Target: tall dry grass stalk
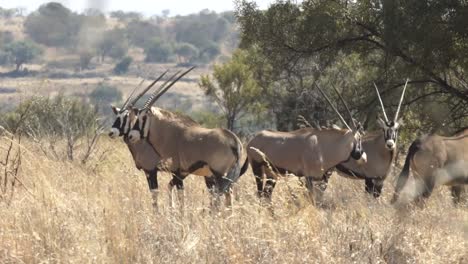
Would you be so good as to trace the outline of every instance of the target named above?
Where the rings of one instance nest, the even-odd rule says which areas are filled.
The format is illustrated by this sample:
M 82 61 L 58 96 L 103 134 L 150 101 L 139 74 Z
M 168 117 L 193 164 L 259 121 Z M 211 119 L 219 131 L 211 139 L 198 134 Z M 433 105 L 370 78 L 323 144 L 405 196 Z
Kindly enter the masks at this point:
M 20 186 L 16 187 L 14 198 L 10 205 L 0 202 L 0 263 L 7 263 L 465 263 L 468 259 L 467 247 L 468 213 L 466 207 L 457 208 L 453 206 L 446 190 L 440 189 L 433 195 L 425 209 L 412 209 L 404 214 L 398 213 L 388 204 L 391 194 L 391 179 L 386 184 L 383 197 L 376 201 L 364 194 L 363 182 L 350 180 L 334 175 L 324 198 L 324 208 L 314 208 L 306 201 L 305 190 L 294 177 L 279 181 L 273 196 L 273 214 L 258 202 L 253 177 L 250 172 L 241 177 L 238 186 L 238 197 L 232 213 L 226 212 L 214 213 L 209 210 L 209 195 L 205 188 L 203 179 L 192 176 L 185 181 L 185 210 L 169 208 L 167 186 L 169 174 L 160 175 L 159 211 L 154 210 L 144 174 L 136 170 L 125 145 L 119 140 L 113 141 L 103 138 L 99 144 L 97 152 L 87 165 L 56 161 L 44 155 L 34 143 L 23 141 L 23 162 L 19 177 L 31 194 Z M 290 191 L 297 193 L 297 201 L 291 198 Z M 1 140 L 2 149 L 6 142 Z

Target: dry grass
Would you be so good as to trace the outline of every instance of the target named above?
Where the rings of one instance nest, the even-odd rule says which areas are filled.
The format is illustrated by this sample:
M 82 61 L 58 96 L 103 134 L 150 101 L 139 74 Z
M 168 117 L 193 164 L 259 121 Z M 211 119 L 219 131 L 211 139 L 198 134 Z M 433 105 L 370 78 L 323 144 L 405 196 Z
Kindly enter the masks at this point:
M 186 209 L 182 211 L 169 209 L 166 187 L 169 175 L 160 175 L 160 210 L 155 212 L 143 173 L 136 170 L 125 146 L 120 140 L 113 141 L 103 138 L 94 159 L 87 165 L 52 160 L 43 155 L 33 143 L 24 142 L 23 162 L 20 178 L 32 195 L 17 185 L 11 205 L 0 201 L 0 263 L 215 263 L 441 263 L 467 263 L 468 256 L 466 248 L 468 211 L 464 208 L 453 208 L 447 190 L 438 189 L 425 210 L 413 209 L 402 216 L 388 205 L 391 189 L 387 183 L 384 197 L 377 202 L 363 194 L 363 183 L 333 176 L 325 197 L 325 208 L 314 208 L 304 200 L 304 189 L 295 177 L 279 182 L 274 197 L 274 215 L 259 204 L 255 196 L 254 180 L 250 172 L 239 180 L 239 197 L 232 214 L 224 211 L 219 214 L 210 213 L 208 196 L 202 178 L 190 177 L 185 182 Z M 290 191 L 300 194 L 296 204 L 290 197 Z M 6 140 L 1 140 L 1 156 Z M 100 154 L 110 149 L 105 156 Z

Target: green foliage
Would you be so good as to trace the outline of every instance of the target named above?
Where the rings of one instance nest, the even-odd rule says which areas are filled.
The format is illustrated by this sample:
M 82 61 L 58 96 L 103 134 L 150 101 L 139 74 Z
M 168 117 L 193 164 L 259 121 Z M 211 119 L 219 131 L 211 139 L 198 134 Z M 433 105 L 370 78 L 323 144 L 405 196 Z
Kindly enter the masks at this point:
M 113 70 L 114 73 L 118 75 L 124 74 L 127 73 L 131 63 L 132 63 L 133 59 L 131 57 L 127 56 L 126 56 L 116 64 Z
M 85 49 L 87 50 L 83 50 L 79 51 L 79 55 L 80 63 L 79 65 L 81 70 L 88 69 L 89 69 L 90 64 L 93 57 L 95 56 L 94 51 Z
M 16 71 L 20 70 L 20 69 L 23 64 L 31 61 L 40 55 L 42 51 L 36 44 L 30 41 L 16 41 L 18 42 L 13 42 L 9 44 L 5 47 L 5 52 L 11 57 L 13 61 L 16 66 Z
M 67 46 L 74 42 L 80 30 L 81 24 L 81 18 L 76 14 L 72 12 L 61 4 L 54 2 L 41 5 L 38 10 L 30 14 L 24 22 L 25 31 L 33 40 L 41 44 L 52 46 Z
M 196 122 L 200 124 L 204 127 L 211 128 L 215 128 L 222 127 L 225 122 L 223 116 L 221 116 L 211 111 L 196 111 L 191 114 L 191 116 Z
M 180 43 L 176 45 L 175 52 L 179 57 L 179 61 L 182 62 L 190 62 L 195 58 L 197 57 L 199 52 L 197 48 L 193 45 L 188 43 Z
M 115 59 L 119 59 L 126 55 L 128 51 L 128 45 L 124 30 L 120 29 L 115 29 L 104 32 L 102 39 L 98 43 L 96 49 L 101 58 L 101 61 L 104 61 L 105 57 L 109 56 Z
M 376 82 L 384 92 L 386 102 L 394 107 L 404 81 L 408 76 L 411 80 L 406 97 L 415 116 L 422 118 L 425 113 L 421 109 L 429 103 L 424 100 L 436 101 L 437 111 L 442 118 L 433 115 L 428 122 L 432 122 L 432 127 L 439 127 L 441 122 L 457 126 L 468 116 L 468 99 L 466 73 L 468 69 L 468 28 L 463 18 L 467 11 L 461 2 L 448 0 L 426 1 L 413 0 L 407 1 L 320 1 L 305 0 L 298 4 L 293 1 L 276 1 L 267 11 L 259 10 L 253 2 L 240 0 L 237 6 L 237 14 L 241 29 L 241 47 L 257 47 L 273 70 L 270 84 L 278 89 L 275 93 L 282 95 L 277 119 L 283 119 L 287 123 L 293 123 L 296 117 L 294 114 L 289 117 L 280 114 L 292 109 L 297 113 L 302 107 L 314 117 L 314 105 L 321 100 L 319 94 L 313 91 L 312 84 L 317 81 L 327 88 L 333 85 L 340 87 L 353 103 L 353 108 L 367 120 L 377 104 L 372 82 Z
M 22 123 L 20 129 L 28 135 L 35 138 L 50 137 L 62 138 L 68 136 L 72 136 L 76 138 L 83 136 L 94 129 L 98 126 L 98 118 L 96 109 L 77 99 L 66 98 L 62 94 L 53 98 L 35 97 L 21 103 L 17 108 L 3 116 L 1 122 L 4 127 L 11 131 L 18 131 L 13 126 L 18 124 L 18 120 L 22 113 L 28 112 L 26 117 Z
M 126 33 L 131 44 L 140 47 L 145 48 L 149 45 L 152 45 L 153 41 L 152 40 L 157 37 L 159 38 L 163 35 L 161 29 L 157 26 L 147 21 L 133 20 L 127 24 Z
M 249 65 L 249 55 L 248 51 L 238 50 L 233 55 L 232 60 L 222 65 L 215 65 L 212 79 L 208 76 L 202 76 L 199 85 L 205 92 L 209 96 L 213 98 L 222 110 L 228 129 L 233 130 L 236 121 L 247 113 L 254 113 L 262 110 L 262 102 L 259 97 L 261 93 L 261 88 L 255 80 L 252 69 Z
M 115 18 L 119 19 L 118 20 L 123 22 L 135 20 L 141 20 L 142 16 L 140 13 L 136 12 L 126 12 L 119 10 L 118 11 L 114 11 L 110 12 L 110 17 Z
M 110 85 L 103 83 L 99 83 L 98 85 L 89 95 L 90 98 L 92 103 L 96 105 L 105 105 L 107 108 L 109 104 L 121 101 L 122 99 L 122 92 L 118 89 Z
M 168 62 L 173 54 L 173 49 L 170 44 L 167 43 L 158 38 L 154 38 L 154 39 L 150 41 L 147 45 L 144 50 L 146 55 L 145 60 L 147 62 Z
M 10 31 L 0 31 L 0 46 L 4 46 L 14 41 L 14 37 L 12 32 Z

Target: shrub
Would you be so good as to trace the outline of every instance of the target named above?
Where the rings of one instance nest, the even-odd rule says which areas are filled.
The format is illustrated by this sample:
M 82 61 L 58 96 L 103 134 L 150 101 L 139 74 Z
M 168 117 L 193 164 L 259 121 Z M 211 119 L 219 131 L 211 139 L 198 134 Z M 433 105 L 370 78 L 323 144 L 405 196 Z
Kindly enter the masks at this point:
M 122 99 L 122 92 L 116 88 L 110 85 L 103 83 L 99 83 L 97 87 L 89 94 L 90 99 L 93 104 L 106 105 L 115 102 L 121 101 Z
M 78 99 L 64 97 L 63 95 L 59 95 L 53 98 L 35 97 L 21 103 L 17 108 L 1 117 L 0 124 L 10 131 L 20 131 L 36 141 L 41 142 L 46 139 L 48 147 L 47 150 L 43 149 L 44 152 L 50 152 L 58 159 L 66 157 L 70 160 L 74 160 L 74 151 L 78 142 L 81 138 L 86 137 L 88 145 L 88 150 L 82 158 L 82 162 L 86 161 L 95 145 L 99 134 L 101 130 L 101 126 L 99 122 L 98 113 L 95 107 L 93 107 Z M 61 140 L 66 140 L 66 155 L 62 155 L 57 152 L 55 143 Z
M 156 38 L 151 41 L 144 50 L 146 55 L 145 61 L 148 62 L 168 62 L 170 58 L 173 54 L 173 50 L 171 46 L 167 43 L 166 43 L 161 40 Z
M 113 70 L 114 73 L 118 75 L 124 74 L 128 72 L 129 67 L 133 60 L 131 57 L 127 56 L 121 60 L 121 61 L 116 64 Z

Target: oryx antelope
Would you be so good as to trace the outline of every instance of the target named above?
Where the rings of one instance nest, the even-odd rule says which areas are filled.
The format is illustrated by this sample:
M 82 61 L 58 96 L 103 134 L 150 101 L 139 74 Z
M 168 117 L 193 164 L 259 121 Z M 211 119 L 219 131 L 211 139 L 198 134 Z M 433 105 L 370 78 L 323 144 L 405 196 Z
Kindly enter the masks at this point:
M 408 151 L 404 166 L 398 178 L 392 203 L 399 202 L 403 203 L 401 198 L 404 187 L 408 186 L 407 181 L 411 170 L 415 183 L 412 190 L 404 190 L 410 192 L 409 201 L 414 199 L 420 202 L 424 198 L 429 198 L 435 186 L 446 185 L 451 186 L 452 195 L 455 203 L 461 202 L 461 194 L 464 189 L 464 185 L 468 183 L 468 127 L 466 127 L 453 136 L 447 137 L 434 134 L 421 136 L 412 143 Z
M 136 116 L 136 122 L 129 134 L 129 138 L 130 142 L 138 142 L 142 140 L 147 140 L 161 157 L 171 160 L 171 171 L 177 171 L 181 179 L 185 178 L 188 174 L 192 174 L 205 177 L 213 175 L 213 177 L 208 179 L 207 186 L 212 193 L 225 193 L 226 197 L 226 204 L 231 205 L 230 192 L 230 187 L 246 169 L 248 164 L 246 161 L 242 167 L 241 160 L 243 149 L 242 144 L 235 134 L 228 130 L 219 128 L 215 129 L 210 129 L 202 127 L 188 118 L 157 107 L 150 107 L 168 90 L 168 86 L 159 93 L 154 93 L 147 101 L 142 109 L 134 109 L 130 114 Z
M 145 172 L 149 188 L 152 194 L 154 205 L 157 206 L 157 190 L 159 189 L 157 175 L 158 171 L 162 170 L 166 170 L 167 165 L 167 161 L 164 161 L 149 143 L 145 140 L 132 143 L 128 141 L 128 134 L 135 121 L 129 114 L 129 109 L 155 84 L 168 72 L 166 71 L 154 81 L 137 96 L 133 98 L 134 93 L 143 82 L 144 80 L 131 93 L 121 108 L 111 107 L 116 117 L 116 118 L 108 135 L 112 138 L 122 136 L 131 154 L 137 168 Z M 183 188 L 183 183 L 177 175 L 173 173 L 173 178 L 169 184 L 170 191 L 175 185 L 179 190 Z M 176 73 L 159 87 L 159 91 L 166 86 L 177 74 Z M 173 201 L 171 197 L 169 201 Z
M 347 162 L 342 163 L 336 166 L 338 173 L 342 176 L 354 179 L 365 179 L 365 190 L 376 198 L 380 196 L 384 181 L 390 171 L 395 155 L 397 144 L 398 131 L 403 123 L 402 118 L 398 119 L 400 111 L 401 105 L 403 101 L 408 82 L 408 78 L 401 94 L 397 110 L 393 119 L 389 121 L 377 86 L 374 84 L 375 89 L 380 103 L 385 120 L 383 120 L 379 117 L 376 121 L 382 130 L 373 132 L 363 136 L 362 144 L 367 154 L 368 160 L 366 164 L 358 164 L 353 158 Z
M 272 193 L 276 183 L 275 178 L 275 172 L 271 171 L 265 159 L 267 156 L 268 162 L 273 168 L 282 174 L 289 172 L 299 177 L 304 176 L 306 180 L 306 186 L 309 192 L 311 198 L 313 201 L 313 181 L 321 181 L 325 172 L 339 164 L 350 159 L 354 159 L 359 162 L 367 162 L 366 154 L 361 144 L 361 134 L 349 111 L 348 112 L 353 122 L 353 128 L 350 127 L 322 90 L 316 86 L 344 124 L 346 125 L 348 129 L 337 129 L 333 128 L 329 129 L 302 128 L 291 132 L 285 132 L 264 130 L 258 133 L 247 145 L 247 153 L 256 181 L 259 196 L 271 200 Z M 263 175 L 266 174 L 266 181 L 264 182 Z

